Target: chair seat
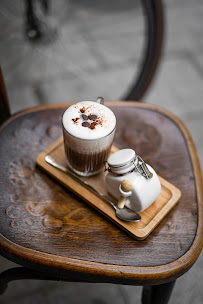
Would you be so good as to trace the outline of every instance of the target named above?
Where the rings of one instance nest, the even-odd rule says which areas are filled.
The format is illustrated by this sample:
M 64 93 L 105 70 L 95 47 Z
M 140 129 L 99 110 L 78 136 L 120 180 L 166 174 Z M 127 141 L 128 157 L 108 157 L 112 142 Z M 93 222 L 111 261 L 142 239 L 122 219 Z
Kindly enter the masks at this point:
M 202 185 L 201 172 L 195 147 L 188 132 L 182 123 L 170 113 L 155 106 L 133 102 L 112 102 L 108 104 L 117 117 L 117 129 L 114 144 L 120 148 L 132 148 L 147 162 L 153 166 L 157 173 L 180 189 L 182 194 L 180 201 L 145 240 L 139 241 L 134 239 L 105 218 L 82 200 L 63 187 L 36 166 L 35 157 L 62 134 L 61 125 L 61 116 L 68 105 L 57 105 L 43 106 L 21 112 L 11 117 L 0 129 L 0 247 L 2 255 L 19 264 L 34 269 L 60 275 L 67 278 L 71 275 L 77 279 L 89 281 L 119 283 L 137 285 L 148 285 L 165 283 L 174 279 L 181 275 L 189 269 L 197 258 L 202 248 L 202 235 L 203 231 L 202 220 Z

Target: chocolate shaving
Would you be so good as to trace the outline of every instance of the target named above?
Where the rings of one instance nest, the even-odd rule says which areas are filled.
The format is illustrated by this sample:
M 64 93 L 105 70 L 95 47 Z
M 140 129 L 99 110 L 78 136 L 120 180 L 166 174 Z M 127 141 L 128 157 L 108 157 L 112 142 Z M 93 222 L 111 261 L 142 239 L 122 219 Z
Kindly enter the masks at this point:
M 98 123 L 95 121 L 93 122 L 92 122 L 89 128 L 91 129 L 95 129 L 95 128 Z
M 73 124 L 77 124 L 77 123 L 80 118 L 76 117 L 78 118 L 74 118 L 71 120 L 75 123 Z
M 85 113 L 85 109 L 86 111 L 85 107 L 81 108 L 80 111 L 81 113 Z

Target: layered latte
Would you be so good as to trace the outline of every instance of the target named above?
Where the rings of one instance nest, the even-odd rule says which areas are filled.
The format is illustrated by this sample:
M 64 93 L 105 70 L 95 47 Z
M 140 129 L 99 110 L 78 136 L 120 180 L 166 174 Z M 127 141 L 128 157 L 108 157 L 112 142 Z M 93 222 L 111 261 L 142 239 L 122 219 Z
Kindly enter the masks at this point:
M 69 107 L 63 115 L 62 119 L 65 151 L 69 167 L 77 173 L 84 176 L 88 176 L 96 174 L 102 170 L 105 161 L 108 157 L 115 132 L 116 120 L 114 113 L 107 107 L 101 104 L 91 101 L 83 101 Z

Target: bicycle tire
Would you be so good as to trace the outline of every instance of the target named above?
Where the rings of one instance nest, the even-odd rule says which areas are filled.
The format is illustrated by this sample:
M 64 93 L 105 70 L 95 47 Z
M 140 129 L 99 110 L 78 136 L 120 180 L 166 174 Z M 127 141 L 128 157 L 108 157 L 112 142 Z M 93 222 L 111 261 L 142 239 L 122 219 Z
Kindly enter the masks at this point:
M 146 34 L 147 38 L 145 43 L 143 60 L 141 66 L 141 68 L 135 80 L 134 84 L 130 86 L 129 93 L 127 93 L 125 97 L 122 98 L 122 100 L 133 100 L 140 101 L 150 86 L 153 80 L 160 62 L 163 44 L 164 24 L 164 20 L 163 5 L 162 0 L 141 0 L 143 11 L 144 16 L 145 14 L 145 22 Z

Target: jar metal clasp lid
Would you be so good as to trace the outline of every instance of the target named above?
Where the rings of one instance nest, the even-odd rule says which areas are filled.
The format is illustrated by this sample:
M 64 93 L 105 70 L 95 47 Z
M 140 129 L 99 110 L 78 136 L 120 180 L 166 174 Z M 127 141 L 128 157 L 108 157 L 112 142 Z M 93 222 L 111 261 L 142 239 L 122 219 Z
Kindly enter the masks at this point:
M 149 170 L 146 164 L 142 158 L 138 155 L 136 157 L 138 161 L 137 160 L 137 165 L 135 165 L 135 167 L 141 175 L 148 179 L 151 179 L 153 177 L 153 173 Z
M 104 171 L 107 171 L 114 174 L 116 176 L 122 176 L 132 172 L 136 169 L 139 173 L 147 179 L 151 179 L 153 177 L 153 173 L 151 172 L 150 171 L 147 166 L 143 159 L 138 155 L 136 155 L 134 159 L 128 162 L 122 163 L 124 164 L 114 165 L 109 165 L 108 161 L 105 161 L 105 167 Z M 114 169 L 121 169 L 125 167 L 127 167 L 131 168 L 130 170 L 124 173 L 116 173 L 111 170 Z M 133 169 L 132 170 L 132 165 L 133 165 Z

